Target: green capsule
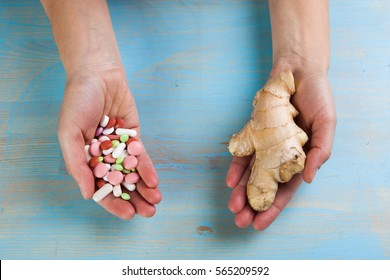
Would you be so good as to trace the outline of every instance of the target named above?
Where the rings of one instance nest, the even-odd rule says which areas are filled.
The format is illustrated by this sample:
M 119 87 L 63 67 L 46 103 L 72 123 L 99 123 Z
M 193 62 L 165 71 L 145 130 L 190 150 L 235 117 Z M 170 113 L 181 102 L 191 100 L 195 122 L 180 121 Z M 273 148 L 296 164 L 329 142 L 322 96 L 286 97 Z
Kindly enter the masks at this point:
M 131 197 L 130 196 L 128 193 L 122 193 L 121 196 L 122 199 L 128 201 L 126 200 L 130 200 Z
M 123 168 L 122 173 L 127 174 L 129 174 L 131 171 L 127 169 Z
M 111 147 L 115 147 L 114 148 L 118 146 L 120 142 L 117 140 L 112 140 L 112 144 L 113 146 Z
M 120 164 L 124 161 L 124 157 L 118 157 L 116 160 L 116 164 Z
M 131 169 L 131 172 L 136 172 L 138 171 L 134 168 L 135 169 Z
M 114 164 L 113 167 L 115 170 L 122 171 L 123 170 L 123 166 L 119 164 Z
M 120 137 L 120 141 L 124 143 L 126 143 L 129 139 L 129 135 L 125 134 L 122 134 Z
M 101 156 L 98 157 L 98 162 L 103 162 L 103 159 L 105 159 Z

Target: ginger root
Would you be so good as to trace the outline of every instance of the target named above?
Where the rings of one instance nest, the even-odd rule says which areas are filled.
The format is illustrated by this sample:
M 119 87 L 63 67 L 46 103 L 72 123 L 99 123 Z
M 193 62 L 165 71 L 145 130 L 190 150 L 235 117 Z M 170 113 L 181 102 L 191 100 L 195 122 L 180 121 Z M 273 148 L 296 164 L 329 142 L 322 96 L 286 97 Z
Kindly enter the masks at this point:
M 294 174 L 301 172 L 304 168 L 306 156 L 302 148 L 308 140 L 306 133 L 294 123 L 294 119 L 299 113 L 290 102 L 290 98 L 295 92 L 294 78 L 291 71 L 285 71 L 278 76 L 268 81 L 262 89 L 256 93 L 253 103 L 253 109 L 251 118 L 242 130 L 238 133 L 233 135 L 231 139 L 228 147 L 231 154 L 235 156 L 242 157 L 251 155 L 255 153 L 255 159 L 247 185 L 247 195 L 249 203 L 254 210 L 259 211 L 264 211 L 270 208 L 274 200 L 278 187 L 278 183 L 284 183 L 289 181 Z

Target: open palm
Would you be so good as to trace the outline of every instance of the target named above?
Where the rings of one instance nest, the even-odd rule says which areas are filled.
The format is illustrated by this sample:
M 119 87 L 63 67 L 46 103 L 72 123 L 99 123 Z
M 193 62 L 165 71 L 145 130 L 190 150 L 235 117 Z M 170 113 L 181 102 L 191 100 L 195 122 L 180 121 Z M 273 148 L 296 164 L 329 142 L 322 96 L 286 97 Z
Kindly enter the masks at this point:
M 77 183 L 85 199 L 90 199 L 95 191 L 94 177 L 87 164 L 84 149 L 85 144 L 90 142 L 94 138 L 96 129 L 103 115 L 121 117 L 125 122 L 125 127 L 137 130 L 139 138 L 140 127 L 138 115 L 135 102 L 129 90 L 123 68 L 109 68 L 107 69 L 95 69 L 84 74 L 80 73 L 68 79 L 59 118 L 58 136 L 67 170 Z M 131 219 L 135 213 L 145 217 L 153 216 L 156 210 L 154 205 L 160 202 L 161 194 L 158 188 L 158 178 L 150 157 L 146 151 L 138 157 L 139 162 L 137 169 L 142 179 L 137 185 L 137 190 L 132 192 L 130 202 L 115 198 L 112 193 L 98 203 L 111 213 L 123 219 Z
M 294 74 L 296 86 L 296 93 L 292 99 L 292 103 L 300 113 L 296 120 L 297 124 L 308 134 L 309 140 L 305 147 L 307 154 L 305 170 L 300 174 L 295 175 L 289 183 L 280 184 L 274 203 L 267 211 L 261 212 L 257 212 L 252 209 L 248 203 L 246 195 L 246 187 L 249 177 L 251 168 L 253 164 L 253 156 L 246 157 L 242 158 L 234 157 L 227 173 L 226 182 L 229 187 L 233 188 L 229 202 L 229 209 L 236 214 L 235 222 L 238 227 L 247 227 L 252 224 L 255 229 L 259 230 L 263 230 L 269 226 L 276 218 L 291 199 L 298 188 L 304 179 L 307 183 L 311 183 L 317 170 L 327 161 L 330 156 L 332 147 L 336 123 L 336 116 L 334 104 L 329 83 L 326 74 L 296 70 Z

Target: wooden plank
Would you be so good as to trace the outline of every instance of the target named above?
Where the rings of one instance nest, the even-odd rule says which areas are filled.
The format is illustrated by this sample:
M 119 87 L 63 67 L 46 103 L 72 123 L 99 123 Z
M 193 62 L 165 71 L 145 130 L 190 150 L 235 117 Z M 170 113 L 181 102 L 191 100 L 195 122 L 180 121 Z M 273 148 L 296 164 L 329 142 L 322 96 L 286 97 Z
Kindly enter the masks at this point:
M 388 140 L 390 136 L 390 39 L 386 35 L 390 27 L 388 0 L 331 1 L 332 61 L 330 76 L 338 112 L 338 126 L 332 158 L 321 170 L 312 185 L 303 184 L 287 208 L 269 229 L 260 233 L 250 229 L 237 229 L 234 224 L 234 217 L 227 209 L 230 190 L 225 187 L 224 179 L 231 157 L 225 147 L 230 135 L 242 126 L 250 115 L 252 97 L 265 81 L 271 66 L 271 42 L 267 1 L 111 1 L 109 5 L 130 87 L 137 101 L 144 140 L 158 171 L 164 197 L 156 216 L 150 219 L 137 217 L 129 222 L 122 221 L 105 212 L 93 202 L 83 200 L 76 185 L 66 173 L 56 133 L 58 116 L 65 80 L 65 75 L 52 36 L 49 23 L 38 1 L 27 0 L 15 1 L 8 0 L 0 2 L 0 259 L 390 259 L 390 172 Z

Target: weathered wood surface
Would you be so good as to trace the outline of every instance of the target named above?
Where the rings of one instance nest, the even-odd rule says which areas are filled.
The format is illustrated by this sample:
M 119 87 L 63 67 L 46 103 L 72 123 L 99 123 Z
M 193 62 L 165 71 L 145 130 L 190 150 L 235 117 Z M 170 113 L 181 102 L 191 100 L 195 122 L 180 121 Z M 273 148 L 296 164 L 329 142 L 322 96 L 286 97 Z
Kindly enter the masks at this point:
M 52 36 L 48 20 L 39 2 L 30 0 L 18 1 L 0 1 L 0 259 L 272 259 L 390 259 L 390 253 L 390 63 L 390 5 L 386 0 L 331 1 L 332 57 L 330 75 L 338 113 L 338 125 L 332 158 L 321 170 L 312 185 L 303 184 L 287 208 L 270 228 L 261 233 L 234 227 L 234 216 L 226 209 L 230 191 L 223 181 L 231 158 L 226 146 L 229 136 L 240 128 L 250 115 L 252 97 L 265 81 L 271 66 L 271 46 L 268 10 L 266 1 L 111 1 L 109 6 L 130 86 L 138 104 L 144 140 L 156 165 L 164 198 L 155 217 L 149 219 L 139 218 L 126 222 L 113 217 L 91 201 L 84 201 L 72 179 L 66 174 L 56 134 L 58 114 L 63 92 L 65 76 Z

